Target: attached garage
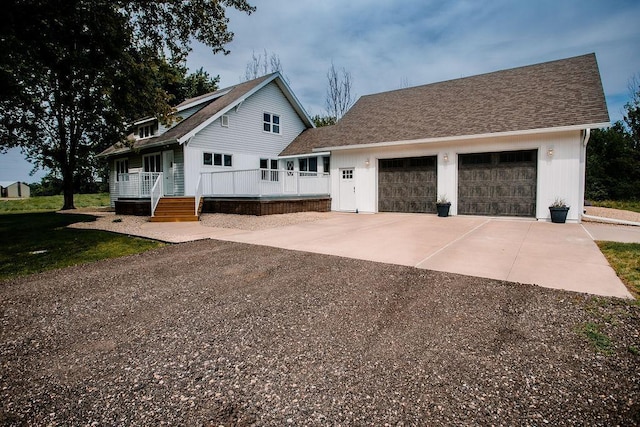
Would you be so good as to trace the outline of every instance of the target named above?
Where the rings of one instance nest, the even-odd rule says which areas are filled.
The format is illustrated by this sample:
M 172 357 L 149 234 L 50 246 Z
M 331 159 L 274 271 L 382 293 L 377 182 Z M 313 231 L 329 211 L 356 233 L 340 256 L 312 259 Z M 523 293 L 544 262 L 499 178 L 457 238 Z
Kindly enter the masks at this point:
M 435 155 L 426 157 L 418 157 L 387 159 L 379 159 L 378 186 L 378 211 L 385 212 L 436 213 L 437 172 Z
M 466 154 L 459 154 L 458 165 L 458 214 L 498 216 L 513 216 L 536 217 L 537 161 L 537 150 L 518 151 Z

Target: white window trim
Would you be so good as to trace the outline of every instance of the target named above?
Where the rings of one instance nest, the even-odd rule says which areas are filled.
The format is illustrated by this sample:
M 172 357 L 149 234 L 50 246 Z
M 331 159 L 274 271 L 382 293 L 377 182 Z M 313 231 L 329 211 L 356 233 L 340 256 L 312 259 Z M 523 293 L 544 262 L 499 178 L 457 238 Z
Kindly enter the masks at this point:
M 224 127 L 228 128 L 229 126 L 229 115 L 225 114 L 221 116 L 221 126 Z
M 209 168 L 233 168 L 234 161 L 233 160 L 234 154 L 209 151 L 202 151 L 201 162 L 202 167 Z M 212 158 L 212 164 L 210 165 L 204 163 L 204 158 L 205 154 L 211 154 Z M 221 155 L 221 164 L 216 166 L 215 162 L 215 155 Z M 231 165 L 227 166 L 224 164 L 225 156 L 229 156 L 231 159 Z
M 137 128 L 137 138 L 138 140 L 147 139 L 157 136 L 154 132 L 156 129 L 155 122 L 152 122 L 148 124 L 139 125 Z M 149 136 L 140 136 L 140 130 L 145 128 L 149 127 Z
M 115 159 L 114 164 L 115 173 L 116 177 L 116 182 L 120 181 L 119 180 L 118 176 L 120 175 L 119 169 L 120 169 L 118 165 L 122 163 L 126 162 L 127 167 L 127 171 L 126 172 L 122 172 L 122 174 L 128 174 L 129 172 L 129 161 L 128 157 L 124 158 Z
M 148 171 L 145 171 L 145 158 L 149 157 L 160 156 L 160 164 L 159 162 L 160 169 L 163 169 L 163 162 L 162 153 L 160 152 L 153 152 L 155 153 L 150 153 L 142 155 L 142 165 L 141 169 L 143 173 Z M 164 172 L 161 170 L 159 171 L 149 171 L 149 173 L 153 173 Z
M 282 116 L 280 114 L 272 113 L 267 111 L 263 111 L 262 129 L 264 133 L 267 133 L 275 135 L 282 135 L 282 119 L 281 121 Z M 273 132 L 273 125 L 274 127 L 273 118 L 274 116 L 278 117 L 279 121 L 279 123 L 275 125 L 278 126 L 278 132 Z M 271 130 L 269 131 L 264 130 L 264 124 L 269 124 Z M 264 120 L 264 115 L 267 114 L 270 116 L 270 121 L 268 122 Z

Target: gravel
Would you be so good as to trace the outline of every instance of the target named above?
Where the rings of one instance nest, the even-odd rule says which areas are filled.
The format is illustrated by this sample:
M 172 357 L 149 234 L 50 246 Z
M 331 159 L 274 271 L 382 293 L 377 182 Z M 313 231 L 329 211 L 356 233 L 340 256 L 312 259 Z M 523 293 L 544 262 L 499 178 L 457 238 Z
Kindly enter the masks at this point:
M 629 221 L 640 223 L 640 213 L 634 212 L 632 211 L 616 209 L 600 207 L 589 206 L 585 208 L 586 214 L 593 216 L 620 220 Z M 596 221 L 587 218 L 586 217 L 585 221 Z
M 207 240 L 167 246 L 146 253 L 93 263 L 0 282 L 0 423 L 4 425 L 257 425 L 637 425 L 640 421 L 640 306 L 626 301 L 427 270 L 228 242 Z

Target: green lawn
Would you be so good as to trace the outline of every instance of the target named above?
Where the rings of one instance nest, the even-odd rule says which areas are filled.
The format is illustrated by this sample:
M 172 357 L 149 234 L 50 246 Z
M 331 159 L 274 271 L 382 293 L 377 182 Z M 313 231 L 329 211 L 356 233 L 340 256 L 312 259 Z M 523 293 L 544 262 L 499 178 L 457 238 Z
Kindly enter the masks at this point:
M 611 208 L 632 211 L 640 213 L 640 201 L 616 201 L 607 200 L 603 201 L 593 201 L 592 206 Z
M 630 291 L 638 298 L 640 295 L 640 243 L 622 243 L 601 241 L 597 243 L 603 253 L 616 273 L 627 286 Z
M 96 218 L 90 215 L 72 214 L 64 214 L 52 212 L 38 212 L 34 213 L 0 214 L 0 233 L 2 240 L 0 247 L 0 280 L 19 275 L 24 275 L 67 266 L 142 252 L 164 245 L 159 242 L 95 230 L 82 230 L 65 228 L 71 223 L 92 221 Z
M 19 212 L 55 211 L 60 209 L 63 205 L 63 195 L 57 195 L 55 196 L 42 196 L 23 199 L 5 200 L 0 200 L 0 213 Z M 93 207 L 106 207 L 110 206 L 109 193 L 100 193 L 98 194 L 78 194 L 74 196 L 74 201 L 76 208 Z

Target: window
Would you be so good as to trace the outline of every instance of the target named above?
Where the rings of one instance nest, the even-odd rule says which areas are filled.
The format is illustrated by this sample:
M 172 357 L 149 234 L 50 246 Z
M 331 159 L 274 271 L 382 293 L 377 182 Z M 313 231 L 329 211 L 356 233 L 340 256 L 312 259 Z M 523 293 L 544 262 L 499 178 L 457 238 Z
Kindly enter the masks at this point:
M 116 179 L 116 181 L 128 181 L 129 179 L 128 175 L 122 175 L 124 174 L 128 174 L 129 170 L 128 161 L 128 159 L 121 159 L 115 161 Z
M 278 161 L 274 159 L 260 159 L 261 179 L 268 181 L 279 181 Z
M 140 139 L 154 136 L 155 132 L 155 125 L 153 124 L 146 124 L 148 125 L 139 126 L 138 129 L 138 136 Z
M 221 126 L 224 127 L 229 127 L 229 116 L 227 115 L 222 115 L 221 118 Z
M 162 172 L 162 164 L 160 152 L 155 154 L 152 154 L 143 156 L 144 172 Z
M 299 169 L 301 173 L 300 176 L 305 176 L 314 175 L 317 171 L 317 157 L 311 157 L 307 158 L 299 158 Z M 311 172 L 309 173 L 302 173 L 303 172 Z
M 268 113 L 263 113 L 263 131 L 273 133 L 280 134 L 280 119 L 279 115 Z
M 330 158 L 329 156 L 325 156 L 322 158 L 323 164 L 323 169 L 324 173 L 328 174 L 330 171 Z
M 348 180 L 353 179 L 353 169 L 345 169 L 343 170 L 342 171 L 342 179 L 344 180 Z
M 232 167 L 232 155 L 226 154 L 206 152 L 203 152 L 203 165 L 208 166 L 219 166 Z
M 213 157 L 212 153 L 204 152 L 203 155 L 203 165 L 209 165 L 209 166 L 213 165 Z

